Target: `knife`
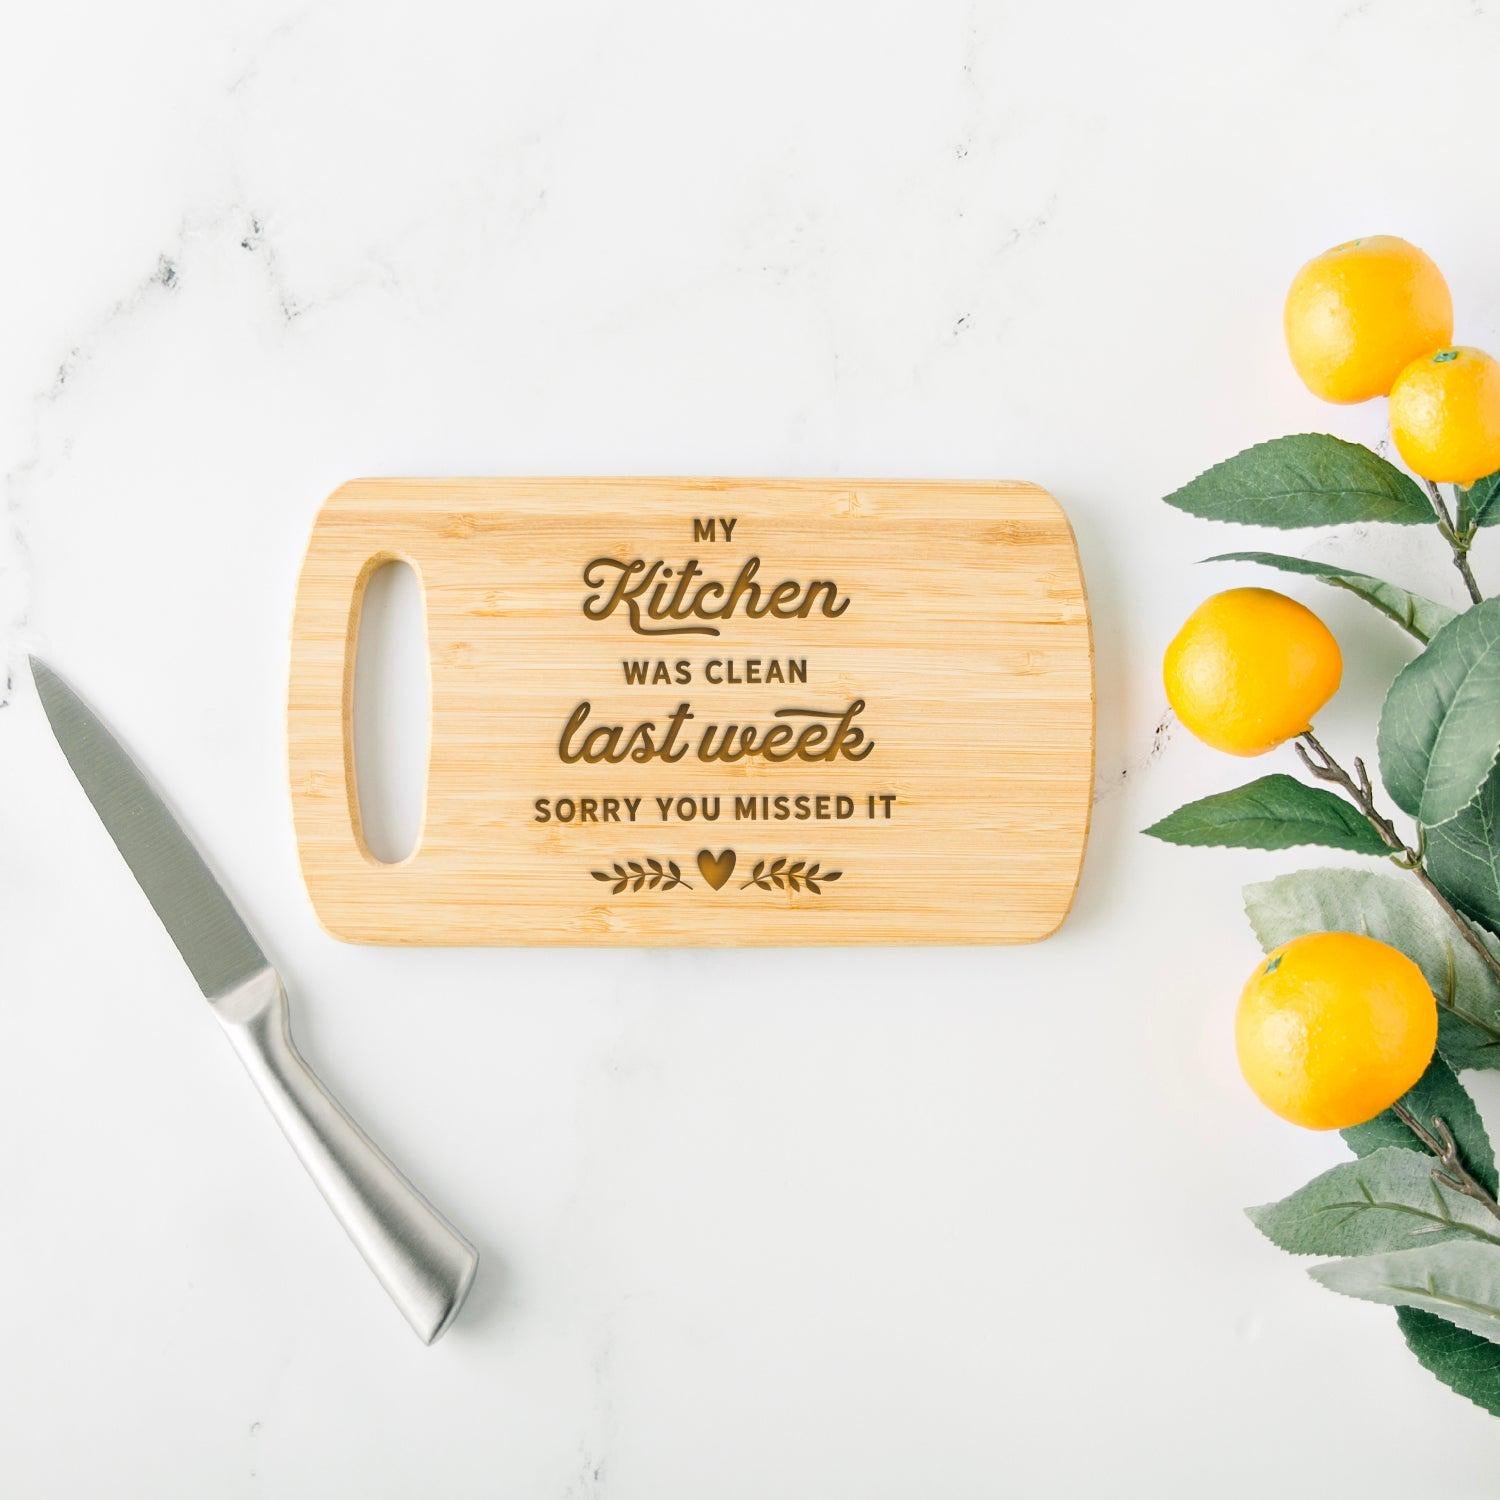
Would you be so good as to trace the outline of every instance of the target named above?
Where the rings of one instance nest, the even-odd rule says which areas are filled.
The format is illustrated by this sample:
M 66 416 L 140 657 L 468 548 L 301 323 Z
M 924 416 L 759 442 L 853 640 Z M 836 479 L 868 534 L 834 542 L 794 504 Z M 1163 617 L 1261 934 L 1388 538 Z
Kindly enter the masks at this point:
M 281 980 L 183 829 L 121 744 L 64 681 L 44 663 L 32 656 L 29 662 L 47 718 L 72 770 L 184 960 L 277 1123 L 367 1264 L 424 1343 L 433 1343 L 453 1322 L 471 1286 L 479 1258 L 475 1249 L 388 1160 L 325 1089 L 300 1055 L 291 1037 L 287 997 Z

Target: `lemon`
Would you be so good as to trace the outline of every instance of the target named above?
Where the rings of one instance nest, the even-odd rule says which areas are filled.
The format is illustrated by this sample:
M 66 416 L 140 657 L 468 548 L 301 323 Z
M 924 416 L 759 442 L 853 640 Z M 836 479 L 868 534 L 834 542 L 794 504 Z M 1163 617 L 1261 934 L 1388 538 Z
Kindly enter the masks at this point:
M 1259 755 L 1310 729 L 1313 715 L 1333 696 L 1341 681 L 1342 661 L 1338 643 L 1317 615 L 1298 602 L 1273 590 L 1239 587 L 1213 596 L 1194 611 L 1168 646 L 1162 671 L 1169 701 L 1184 726 L 1214 748 L 1244 756 Z
M 1235 1026 L 1239 1065 L 1249 1086 L 1267 1107 L 1290 1122 L 1312 1129 L 1346 1128 L 1370 1120 L 1404 1095 L 1423 1075 L 1434 1053 L 1438 1026 L 1436 999 L 1417 965 L 1398 950 L 1365 935 L 1334 932 L 1302 936 L 1275 949 L 1259 965 L 1242 992 Z
M 1452 482 L 1466 486 L 1500 468 L 1500 362 L 1481 350 L 1461 346 L 1441 348 L 1411 362 L 1397 379 L 1390 393 L 1389 417 L 1392 435 L 1403 460 L 1418 476 L 1437 482 Z
M 1317 256 L 1298 271 L 1289 290 L 1284 309 L 1284 328 L 1291 361 L 1305 384 L 1319 397 L 1337 403 L 1357 402 L 1388 393 L 1400 372 L 1414 359 L 1450 342 L 1454 326 L 1450 291 L 1440 270 L 1424 252 L 1398 236 L 1380 235 L 1349 241 Z

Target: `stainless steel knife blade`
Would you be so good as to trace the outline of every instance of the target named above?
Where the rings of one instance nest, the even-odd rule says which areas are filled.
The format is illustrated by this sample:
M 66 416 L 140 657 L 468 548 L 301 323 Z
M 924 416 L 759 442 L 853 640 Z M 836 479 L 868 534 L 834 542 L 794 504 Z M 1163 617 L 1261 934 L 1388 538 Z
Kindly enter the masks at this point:
M 466 1297 L 477 1268 L 477 1251 L 375 1146 L 310 1069 L 292 1040 L 288 1003 L 283 984 L 195 847 L 126 750 L 59 676 L 33 656 L 30 666 L 50 725 L 76 777 L 190 969 L 232 1045 L 284 1134 L 366 1262 L 422 1340 L 430 1344 L 449 1327 Z
M 204 993 L 210 999 L 233 988 L 270 964 L 184 830 L 122 745 L 56 672 L 34 656 L 29 661 L 43 707 L 62 751 L 101 820 Z

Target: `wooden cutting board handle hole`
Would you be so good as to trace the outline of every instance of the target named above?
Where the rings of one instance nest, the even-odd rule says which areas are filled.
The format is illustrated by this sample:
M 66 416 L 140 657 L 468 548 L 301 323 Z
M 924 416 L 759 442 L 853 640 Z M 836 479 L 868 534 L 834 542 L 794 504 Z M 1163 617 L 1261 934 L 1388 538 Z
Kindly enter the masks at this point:
M 346 671 L 345 751 L 349 777 L 351 825 L 364 851 L 380 864 L 393 865 L 409 860 L 418 849 L 424 820 L 430 747 L 431 693 L 424 591 L 416 568 L 404 557 L 378 556 L 359 577 L 352 602 Z

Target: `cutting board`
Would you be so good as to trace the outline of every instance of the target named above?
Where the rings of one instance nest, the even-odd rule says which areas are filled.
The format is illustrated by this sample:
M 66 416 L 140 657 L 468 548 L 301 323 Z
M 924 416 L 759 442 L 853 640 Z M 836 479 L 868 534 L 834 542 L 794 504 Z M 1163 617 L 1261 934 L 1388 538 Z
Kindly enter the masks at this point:
M 713 945 L 1026 942 L 1051 934 L 1066 915 L 1080 870 L 1091 806 L 1094 722 L 1090 621 L 1075 545 L 1064 513 L 1045 491 L 1026 483 L 675 479 L 384 479 L 346 483 L 321 507 L 300 576 L 292 642 L 288 730 L 293 809 L 305 881 L 320 920 L 337 938 L 381 944 Z M 423 833 L 410 858 L 384 865 L 368 851 L 362 835 L 351 745 L 353 666 L 363 591 L 374 570 L 394 558 L 411 564 L 423 590 L 430 665 L 430 752 Z

